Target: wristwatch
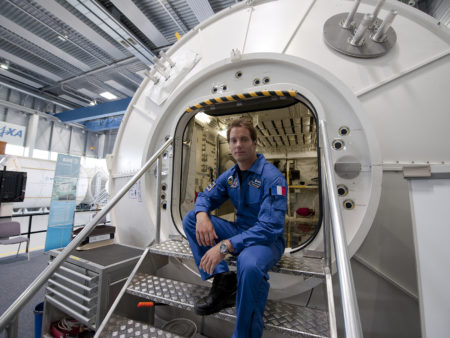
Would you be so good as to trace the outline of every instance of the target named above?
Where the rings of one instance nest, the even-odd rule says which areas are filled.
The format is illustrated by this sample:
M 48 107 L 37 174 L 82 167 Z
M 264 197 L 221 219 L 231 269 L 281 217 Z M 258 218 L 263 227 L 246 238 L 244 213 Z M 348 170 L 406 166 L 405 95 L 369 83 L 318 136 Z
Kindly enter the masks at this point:
M 225 242 L 226 241 L 221 241 L 220 244 L 219 249 L 221 254 L 225 254 L 223 255 L 229 254 L 229 251 L 227 246 Z

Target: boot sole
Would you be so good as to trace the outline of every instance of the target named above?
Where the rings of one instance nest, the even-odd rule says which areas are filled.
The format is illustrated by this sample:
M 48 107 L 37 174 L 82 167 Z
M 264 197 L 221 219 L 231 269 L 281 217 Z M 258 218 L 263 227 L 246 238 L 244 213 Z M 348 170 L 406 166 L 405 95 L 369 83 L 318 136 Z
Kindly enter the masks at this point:
M 194 307 L 194 312 L 198 315 L 203 315 L 201 316 L 210 315 L 216 313 L 222 310 L 223 309 L 231 307 L 234 307 L 236 302 L 234 298 L 233 301 L 225 302 L 227 303 L 220 304 L 214 307 L 215 308 L 205 309 L 197 308 L 195 304 Z M 235 298 L 236 294 L 233 294 L 233 295 Z

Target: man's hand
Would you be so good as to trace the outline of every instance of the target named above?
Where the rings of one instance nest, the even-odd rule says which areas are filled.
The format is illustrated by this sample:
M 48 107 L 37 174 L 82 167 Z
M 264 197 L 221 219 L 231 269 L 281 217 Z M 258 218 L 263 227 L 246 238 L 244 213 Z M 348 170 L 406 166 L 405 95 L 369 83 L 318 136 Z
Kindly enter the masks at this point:
M 196 237 L 197 241 L 200 246 L 214 246 L 214 239 L 218 239 L 211 221 L 207 213 L 205 212 L 199 212 L 196 216 L 197 221 L 196 226 Z
M 218 263 L 224 259 L 225 255 L 220 253 L 219 247 L 221 243 L 219 243 L 207 251 L 202 258 L 199 267 L 204 271 L 209 274 L 212 274 L 214 270 Z

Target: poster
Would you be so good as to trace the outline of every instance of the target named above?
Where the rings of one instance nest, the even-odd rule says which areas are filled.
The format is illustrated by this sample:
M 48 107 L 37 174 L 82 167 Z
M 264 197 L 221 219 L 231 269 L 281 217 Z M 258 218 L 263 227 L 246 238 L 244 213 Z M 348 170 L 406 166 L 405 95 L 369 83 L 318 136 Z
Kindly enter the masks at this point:
M 45 246 L 45 251 L 65 247 L 71 240 L 76 202 L 76 192 L 80 167 L 80 158 L 68 155 L 58 154 L 52 193 L 46 241 Z

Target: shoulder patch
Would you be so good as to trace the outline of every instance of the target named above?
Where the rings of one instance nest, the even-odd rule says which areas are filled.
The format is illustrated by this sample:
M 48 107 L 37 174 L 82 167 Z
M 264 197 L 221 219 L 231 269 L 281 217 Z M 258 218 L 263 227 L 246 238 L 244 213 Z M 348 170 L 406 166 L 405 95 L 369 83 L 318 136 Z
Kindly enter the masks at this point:
M 206 189 L 209 193 L 216 185 L 216 183 L 214 180 L 213 183 L 212 181 Z
M 255 178 L 254 180 L 250 180 L 249 183 L 249 185 L 254 187 L 258 189 L 260 188 L 261 184 L 261 180 Z
M 286 188 L 283 186 L 277 185 L 273 185 L 271 188 L 271 195 L 274 196 L 285 196 L 286 194 Z

